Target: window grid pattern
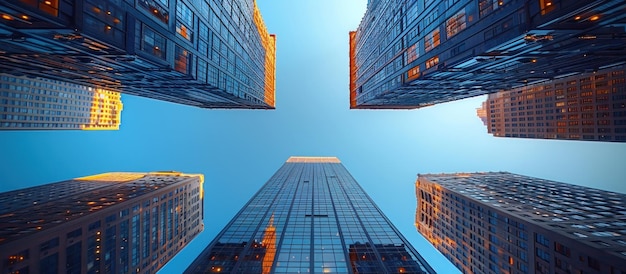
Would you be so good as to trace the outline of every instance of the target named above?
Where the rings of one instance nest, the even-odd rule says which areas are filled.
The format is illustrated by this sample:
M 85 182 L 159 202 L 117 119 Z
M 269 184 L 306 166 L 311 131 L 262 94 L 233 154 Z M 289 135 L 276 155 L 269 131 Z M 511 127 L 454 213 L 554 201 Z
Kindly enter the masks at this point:
M 121 95 L 117 92 L 72 84 L 55 80 L 0 74 L 0 130 L 49 129 L 118 129 L 122 110 Z
M 188 268 L 187 273 L 218 271 L 236 273 L 296 273 L 300 272 L 329 273 L 382 273 L 386 272 L 433 273 L 431 268 L 389 222 L 342 165 L 337 162 L 302 162 L 293 161 L 285 163 Z
M 75 273 L 155 273 L 192 239 L 203 230 L 202 219 L 202 178 L 197 175 L 188 175 L 170 172 L 150 173 L 110 173 L 91 176 L 0 194 L 0 206 L 5 212 L 0 215 L 0 258 L 18 258 L 12 261 L 0 260 L 0 269 L 28 269 L 32 272 Z M 46 269 L 41 269 L 37 260 L 30 258 L 39 258 L 53 253 L 59 256 L 46 258 Z M 20 204 L 4 207 L 14 202 L 11 196 L 23 197 L 29 204 Z M 150 243 L 156 243 L 155 238 L 172 233 L 165 241 L 151 247 Z M 163 207 L 170 211 L 161 219 L 155 210 Z M 168 230 L 163 231 L 157 230 L 163 223 Z M 64 259 L 63 263 L 56 261 L 52 259 Z M 32 239 L 45 239 L 39 243 Z
M 480 116 L 487 126 L 488 132 L 497 137 L 508 137 L 599 141 L 626 142 L 626 77 L 624 66 L 599 71 L 595 73 L 589 73 L 562 78 L 552 83 L 545 83 L 537 84 L 489 95 L 483 106 Z
M 617 193 L 502 172 L 484 173 L 431 174 L 419 175 L 416 185 L 418 205 L 426 203 L 434 209 L 428 211 L 424 206 L 416 209 L 416 224 L 418 231 L 464 273 L 506 272 L 513 273 L 557 273 L 619 270 L 624 271 L 622 263 L 626 257 L 623 253 L 626 248 L 626 222 L 620 219 L 626 218 L 626 195 Z M 585 259 L 581 261 L 579 257 L 601 261 L 602 269 L 596 268 L 590 269 Z

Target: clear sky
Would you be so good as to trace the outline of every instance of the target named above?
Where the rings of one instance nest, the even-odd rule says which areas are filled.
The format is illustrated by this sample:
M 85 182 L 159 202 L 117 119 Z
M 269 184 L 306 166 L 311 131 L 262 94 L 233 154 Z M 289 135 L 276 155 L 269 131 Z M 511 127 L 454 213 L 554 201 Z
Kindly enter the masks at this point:
M 277 35 L 277 110 L 208 110 L 126 95 L 122 97 L 124 107 L 120 131 L 44 131 L 0 132 L 0 192 L 110 171 L 147 171 L 170 170 L 205 174 L 205 230 L 168 264 L 160 273 L 178 273 L 183 270 L 283 163 L 290 155 L 311 156 L 337 156 L 355 178 L 389 218 L 439 273 L 454 273 L 458 272 L 449 262 L 419 235 L 414 226 L 416 202 L 414 184 L 418 173 L 490 171 L 505 171 L 625 193 L 626 161 L 626 144 L 596 142 L 495 138 L 486 133 L 486 128 L 475 114 L 485 96 L 413 110 L 349 110 L 348 87 L 348 31 L 356 29 L 365 10 L 367 0 L 257 0 L 269 31 Z

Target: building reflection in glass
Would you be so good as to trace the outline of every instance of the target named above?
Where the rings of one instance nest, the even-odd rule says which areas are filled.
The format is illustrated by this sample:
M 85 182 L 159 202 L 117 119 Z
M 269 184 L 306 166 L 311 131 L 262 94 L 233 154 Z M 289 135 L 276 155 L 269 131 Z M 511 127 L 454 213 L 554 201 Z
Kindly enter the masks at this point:
M 226 227 L 187 269 L 185 273 L 212 272 L 245 273 L 429 273 L 435 273 L 428 264 L 388 220 L 343 166 L 336 157 L 291 157 L 232 220 Z

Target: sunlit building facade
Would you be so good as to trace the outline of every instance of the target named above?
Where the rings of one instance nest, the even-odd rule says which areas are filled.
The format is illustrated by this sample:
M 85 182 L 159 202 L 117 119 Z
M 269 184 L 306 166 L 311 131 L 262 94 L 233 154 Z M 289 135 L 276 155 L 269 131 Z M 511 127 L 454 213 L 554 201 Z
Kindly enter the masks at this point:
M 391 223 L 352 177 L 336 157 L 291 157 L 252 198 L 204 250 L 184 273 L 412 273 L 435 273 L 419 254 Z
M 618 193 L 503 172 L 484 173 L 419 174 L 416 184 L 417 207 L 415 224 L 418 231 L 460 270 L 464 273 L 626 273 L 626 195 Z
M 220 0 L 150 0 L 124 1 L 115 0 L 39 1 L 7 0 L 0 3 L 0 71 L 17 75 L 25 75 L 48 78 L 94 88 L 98 87 L 119 92 L 205 108 L 234 108 L 273 109 L 275 105 L 274 97 L 275 79 L 275 36 L 268 34 L 255 0 L 224 1 Z
M 487 99 L 477 113 L 487 127 L 487 131 L 497 137 L 511 137 L 574 140 L 617 142 L 626 142 L 626 76 L 624 66 L 566 77 L 552 81 L 517 88 L 488 95 Z
M 0 193 L 0 272 L 5 273 L 154 273 L 173 257 L 203 230 L 203 176 L 173 172 L 154 172 L 150 173 L 106 173 L 23 189 Z
M 60 81 L 35 77 L 17 76 L 0 73 L 0 130 L 47 130 L 51 129 L 60 130 L 118 130 L 121 122 L 121 112 L 123 107 L 120 93 L 104 89 L 87 87 Z
M 368 0 L 367 10 L 357 30 L 350 33 L 350 108 L 417 108 L 494 92 L 583 72 L 597 70 L 626 60 L 626 31 L 622 26 L 626 21 L 623 15 L 626 3 L 620 0 L 447 0 L 406 1 L 396 0 Z

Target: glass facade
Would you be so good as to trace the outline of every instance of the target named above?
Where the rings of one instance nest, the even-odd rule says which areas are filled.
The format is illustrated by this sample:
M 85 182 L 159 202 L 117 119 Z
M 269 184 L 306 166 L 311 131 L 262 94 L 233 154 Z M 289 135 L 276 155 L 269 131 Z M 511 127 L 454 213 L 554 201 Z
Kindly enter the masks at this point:
M 338 159 L 333 157 L 291 157 L 257 193 L 187 269 L 186 273 L 216 272 L 237 273 L 435 273 L 432 269 L 391 223 L 352 177 Z
M 503 172 L 483 173 L 429 174 L 420 174 L 416 183 L 417 206 L 415 223 L 418 231 L 458 268 L 465 273 L 626 273 L 626 195 L 618 193 Z

